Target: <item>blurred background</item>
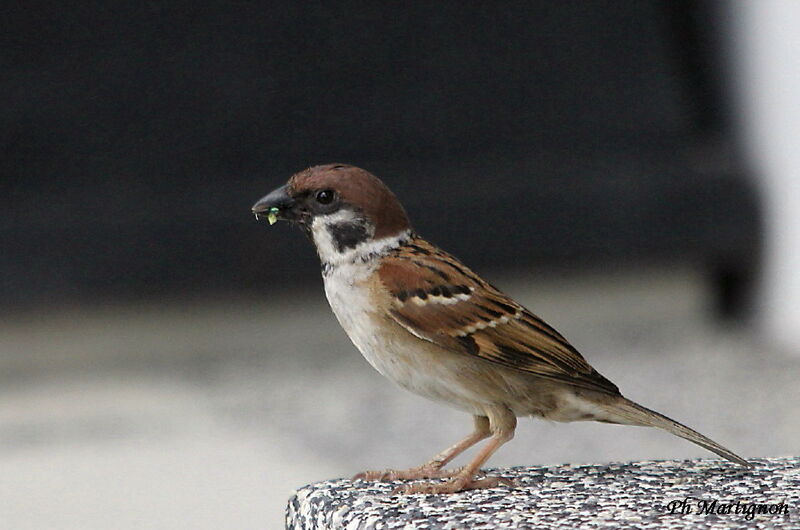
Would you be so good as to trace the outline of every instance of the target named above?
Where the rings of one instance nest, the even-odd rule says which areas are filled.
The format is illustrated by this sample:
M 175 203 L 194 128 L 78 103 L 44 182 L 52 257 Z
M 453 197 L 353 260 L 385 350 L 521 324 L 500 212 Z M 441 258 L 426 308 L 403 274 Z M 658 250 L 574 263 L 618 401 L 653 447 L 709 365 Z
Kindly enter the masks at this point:
M 800 187 L 800 101 L 800 10 L 794 1 L 641 1 L 409 2 L 400 3 L 154 2 L 11 3 L 4 6 L 0 61 L 0 474 L 0 521 L 9 528 L 278 528 L 290 491 L 306 483 L 374 468 L 415 466 L 470 431 L 471 418 L 387 385 L 350 344 L 326 305 L 314 251 L 297 230 L 254 222 L 249 206 L 297 171 L 317 163 L 344 162 L 364 167 L 384 179 L 404 204 L 419 233 L 444 247 L 562 331 L 594 365 L 632 398 L 687 423 L 745 456 L 796 455 L 799 425 L 800 325 Z M 684 441 L 644 429 L 590 424 L 557 425 L 522 420 L 517 437 L 490 462 L 496 466 L 711 456 Z

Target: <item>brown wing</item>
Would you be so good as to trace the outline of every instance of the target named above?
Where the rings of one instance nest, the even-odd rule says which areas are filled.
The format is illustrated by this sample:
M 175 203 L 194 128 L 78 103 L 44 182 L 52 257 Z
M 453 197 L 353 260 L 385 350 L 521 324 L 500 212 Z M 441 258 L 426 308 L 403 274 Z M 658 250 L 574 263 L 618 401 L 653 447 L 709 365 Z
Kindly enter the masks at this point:
M 412 334 L 448 349 L 480 357 L 507 367 L 577 386 L 612 394 L 619 394 L 618 388 L 592 368 L 575 348 L 559 333 L 539 318 L 486 282 L 454 258 L 419 238 L 415 238 L 385 258 L 378 272 L 380 279 L 393 296 L 392 317 Z

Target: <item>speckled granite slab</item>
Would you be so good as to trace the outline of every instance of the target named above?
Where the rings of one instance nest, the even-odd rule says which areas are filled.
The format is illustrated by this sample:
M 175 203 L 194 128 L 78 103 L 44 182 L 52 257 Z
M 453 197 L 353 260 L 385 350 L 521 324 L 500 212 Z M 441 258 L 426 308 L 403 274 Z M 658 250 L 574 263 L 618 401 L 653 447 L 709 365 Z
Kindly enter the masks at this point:
M 649 461 L 600 465 L 566 465 L 554 467 L 524 467 L 494 470 L 489 473 L 517 480 L 518 486 L 473 491 L 447 496 L 422 495 L 394 496 L 390 493 L 398 483 L 353 482 L 341 479 L 312 484 L 298 490 L 288 502 L 285 528 L 294 530 L 327 529 L 367 530 L 376 529 L 500 529 L 525 528 L 800 528 L 800 457 L 754 459 L 755 469 L 745 470 L 726 462 L 707 460 L 685 461 Z

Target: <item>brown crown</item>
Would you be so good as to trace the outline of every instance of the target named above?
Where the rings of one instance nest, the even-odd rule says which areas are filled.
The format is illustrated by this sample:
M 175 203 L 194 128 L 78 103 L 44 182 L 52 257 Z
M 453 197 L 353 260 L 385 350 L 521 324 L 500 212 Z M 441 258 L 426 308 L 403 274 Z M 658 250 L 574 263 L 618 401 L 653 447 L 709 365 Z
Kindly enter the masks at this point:
M 311 167 L 292 176 L 288 182 L 288 191 L 292 196 L 305 192 L 326 189 L 331 189 L 337 192 L 343 201 L 359 209 L 375 227 L 374 238 L 381 238 L 395 235 L 401 231 L 410 228 L 409 220 L 403 208 L 395 196 L 380 179 L 363 169 L 345 164 L 328 164 Z

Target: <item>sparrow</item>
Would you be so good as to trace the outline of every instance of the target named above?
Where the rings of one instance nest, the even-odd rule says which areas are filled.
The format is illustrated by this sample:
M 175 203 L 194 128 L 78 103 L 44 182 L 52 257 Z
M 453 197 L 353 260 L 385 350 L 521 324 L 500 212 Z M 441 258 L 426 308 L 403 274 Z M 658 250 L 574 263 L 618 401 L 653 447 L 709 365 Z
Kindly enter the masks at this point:
M 420 466 L 405 470 L 365 471 L 353 479 L 386 480 L 450 479 L 407 483 L 399 488 L 400 493 L 448 494 L 470 489 L 494 487 L 504 482 L 479 471 L 493 453 L 513 438 L 518 417 L 532 416 L 559 422 L 588 421 L 661 428 L 743 466 L 751 467 L 747 461 L 700 433 L 622 396 L 617 386 L 594 369 L 563 335 L 449 254 L 416 234 L 401 203 L 380 179 L 365 170 L 344 163 L 315 166 L 293 175 L 287 183 L 260 199 L 251 209 L 257 219 L 265 218 L 272 224 L 282 219 L 299 226 L 312 241 L 320 259 L 326 297 L 338 321 L 356 348 L 378 372 L 407 390 L 467 412 L 474 417 L 474 432 Z M 447 464 L 465 450 L 488 437 L 488 441 L 468 464 L 455 470 L 444 470 Z

